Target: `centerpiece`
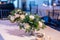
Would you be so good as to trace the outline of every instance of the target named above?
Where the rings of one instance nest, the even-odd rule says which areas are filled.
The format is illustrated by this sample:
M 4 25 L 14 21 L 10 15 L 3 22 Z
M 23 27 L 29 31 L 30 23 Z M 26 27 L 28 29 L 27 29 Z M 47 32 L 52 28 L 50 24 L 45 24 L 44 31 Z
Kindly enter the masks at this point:
M 17 22 L 19 26 L 20 29 L 25 29 L 26 32 L 30 33 L 30 35 L 34 35 L 34 31 L 36 31 L 37 29 L 37 31 L 41 29 L 44 29 L 45 28 L 45 24 L 43 22 L 45 21 L 43 20 L 37 15 L 27 14 L 29 13 L 23 12 L 23 11 L 19 9 L 16 9 L 12 11 L 11 14 L 10 16 L 9 14 L 9 19 L 12 23 Z

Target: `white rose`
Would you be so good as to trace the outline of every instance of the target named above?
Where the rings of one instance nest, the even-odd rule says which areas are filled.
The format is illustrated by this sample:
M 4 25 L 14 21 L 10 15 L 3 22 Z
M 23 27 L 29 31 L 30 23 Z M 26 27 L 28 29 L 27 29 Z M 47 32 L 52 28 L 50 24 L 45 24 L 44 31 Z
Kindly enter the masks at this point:
M 21 14 L 23 12 L 18 12 Z
M 19 9 L 16 11 L 21 11 Z
M 27 23 L 25 23 L 24 26 L 25 29 L 27 29 L 31 26 Z
M 15 13 L 15 18 L 19 17 L 20 15 Z
M 25 17 L 25 15 L 20 15 L 21 20 L 23 20 Z
M 42 27 L 43 23 L 39 21 L 39 27 Z
M 28 17 L 32 20 L 34 20 L 34 16 L 32 15 L 31 15 Z
M 10 16 L 10 20 L 13 21 L 15 20 L 15 17 L 14 16 Z

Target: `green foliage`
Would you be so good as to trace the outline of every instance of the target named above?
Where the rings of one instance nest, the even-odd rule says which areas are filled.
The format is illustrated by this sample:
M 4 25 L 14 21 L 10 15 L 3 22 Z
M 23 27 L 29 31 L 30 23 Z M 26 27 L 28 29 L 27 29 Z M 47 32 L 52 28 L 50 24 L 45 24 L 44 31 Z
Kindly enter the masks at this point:
M 19 15 L 24 14 L 26 13 L 20 9 L 16 9 L 10 12 L 12 14 L 10 15 L 15 15 L 15 12 L 17 14 L 21 14 Z
M 24 15 L 26 17 L 22 21 L 20 17 L 16 17 L 13 22 L 18 22 L 19 24 L 20 29 L 25 29 L 26 30 L 26 32 L 30 32 L 30 30 L 37 30 L 37 31 L 40 30 L 40 28 L 44 29 L 47 26 L 41 21 L 42 19 L 38 15 L 32 15 L 31 13 L 30 15 L 26 15 L 26 13 L 19 9 L 14 10 L 11 12 L 11 15 L 15 16 L 15 13 L 18 14 L 21 16 L 21 15 Z M 42 27 L 39 27 L 39 21 L 42 22 L 43 25 L 42 25 Z M 26 27 L 25 24 L 27 23 L 29 26 L 27 26 L 27 28 L 25 28 Z M 32 17 L 30 18 L 30 16 Z M 32 16 L 31 15 L 32 15 Z M 10 18 L 10 17 L 9 17 Z M 30 27 L 29 27 L 30 26 Z
M 11 15 L 14 15 L 15 14 L 15 10 L 14 9 L 11 13 Z

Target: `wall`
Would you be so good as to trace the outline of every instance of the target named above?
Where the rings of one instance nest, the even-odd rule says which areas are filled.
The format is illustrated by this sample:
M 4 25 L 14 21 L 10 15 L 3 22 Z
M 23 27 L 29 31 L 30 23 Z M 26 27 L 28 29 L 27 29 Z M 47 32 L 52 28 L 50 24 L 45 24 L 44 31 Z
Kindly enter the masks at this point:
M 46 1 L 50 2 L 51 5 L 51 0 L 31 0 L 27 0 L 27 5 L 26 3 L 28 9 L 29 7 L 29 5 L 30 1 L 35 1 L 37 5 L 38 4 L 40 6 L 42 6 L 43 2 Z M 18 0 L 14 1 L 14 4 L 17 8 L 17 1 Z M 21 9 L 21 0 L 19 0 L 19 6 Z
M 43 6 L 42 5 L 44 1 L 48 1 L 51 2 L 51 0 L 50 1 L 48 0 L 26 0 L 27 2 L 27 8 L 29 8 L 29 5 L 30 1 L 35 1 L 37 5 L 38 4 L 39 6 Z M 15 7 L 17 7 L 17 2 L 18 0 L 15 0 L 14 3 Z M 19 8 L 21 8 L 21 0 L 19 0 L 19 4 Z M 0 0 L 3 1 L 8 1 L 6 0 Z M 56 1 L 57 1 L 58 0 L 56 0 Z
M 14 3 L 15 8 L 17 8 L 17 0 L 15 0 Z
M 44 1 L 49 1 L 47 0 L 37 0 L 39 1 L 35 0 L 27 0 L 27 8 L 29 8 L 29 5 L 30 1 L 35 1 L 37 5 L 38 4 L 40 7 Z M 14 4 L 17 8 L 17 1 L 18 0 L 14 1 Z M 21 0 L 19 0 L 19 5 L 20 3 L 19 7 L 21 8 Z
M 8 1 L 6 0 L 0 0 L 3 1 Z

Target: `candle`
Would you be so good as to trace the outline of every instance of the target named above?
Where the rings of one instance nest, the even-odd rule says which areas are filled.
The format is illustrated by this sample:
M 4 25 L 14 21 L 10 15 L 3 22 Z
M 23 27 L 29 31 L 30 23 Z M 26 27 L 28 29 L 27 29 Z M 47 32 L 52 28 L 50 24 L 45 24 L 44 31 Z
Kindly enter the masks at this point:
M 43 40 L 43 36 L 45 36 L 41 33 L 39 34 L 37 34 L 37 36 L 36 40 Z

